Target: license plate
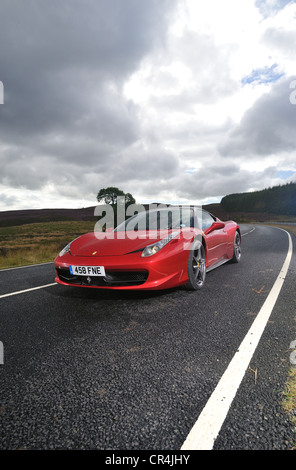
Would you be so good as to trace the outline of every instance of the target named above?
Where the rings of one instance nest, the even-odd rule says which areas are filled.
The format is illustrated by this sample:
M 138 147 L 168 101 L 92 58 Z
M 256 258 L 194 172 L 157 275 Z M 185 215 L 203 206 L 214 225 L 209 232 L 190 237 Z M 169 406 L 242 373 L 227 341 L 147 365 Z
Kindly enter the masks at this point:
M 71 275 L 90 276 L 105 276 L 105 270 L 103 266 L 76 266 L 70 265 L 69 267 Z

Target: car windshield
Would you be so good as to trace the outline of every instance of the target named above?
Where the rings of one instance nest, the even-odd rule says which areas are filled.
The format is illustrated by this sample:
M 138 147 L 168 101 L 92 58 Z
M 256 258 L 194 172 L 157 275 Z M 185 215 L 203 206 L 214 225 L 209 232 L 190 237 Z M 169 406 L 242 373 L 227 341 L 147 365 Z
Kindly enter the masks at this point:
M 144 230 L 142 231 L 153 230 L 178 229 L 186 227 L 194 227 L 194 214 L 193 209 L 181 207 L 179 208 L 162 209 L 149 211 L 143 211 L 131 217 L 117 227 L 114 231 L 133 231 Z

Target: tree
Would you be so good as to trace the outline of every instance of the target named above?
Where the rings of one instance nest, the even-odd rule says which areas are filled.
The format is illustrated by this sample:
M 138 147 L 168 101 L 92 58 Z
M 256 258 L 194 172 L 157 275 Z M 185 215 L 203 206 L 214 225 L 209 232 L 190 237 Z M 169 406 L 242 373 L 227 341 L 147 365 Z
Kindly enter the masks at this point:
M 132 193 L 126 193 L 125 196 L 125 202 L 126 206 L 129 206 L 131 204 L 135 204 L 136 202 L 135 198 L 130 194 Z
M 106 205 L 107 204 L 115 205 L 117 201 L 117 197 L 120 196 L 125 196 L 125 193 L 121 190 L 115 187 L 110 187 L 106 188 L 103 188 L 98 192 L 97 197 L 98 202 L 104 201 Z
M 100 202 L 105 202 L 105 204 L 110 204 L 113 206 L 117 204 L 117 197 L 124 197 L 125 199 L 125 205 L 127 206 L 131 204 L 135 204 L 136 202 L 135 198 L 130 194 L 132 193 L 125 193 L 121 190 L 116 187 L 110 187 L 106 188 L 101 188 L 97 195 L 97 201 Z
M 127 207 L 132 204 L 135 204 L 136 202 L 135 198 L 129 193 L 125 193 L 121 190 L 115 187 L 109 187 L 107 188 L 103 188 L 98 192 L 97 197 L 98 202 L 104 202 L 112 207 L 113 211 L 111 211 L 113 215 L 110 215 L 110 211 L 106 209 L 100 216 L 99 221 L 104 219 L 104 223 L 102 223 L 102 230 L 105 231 L 107 225 L 112 226 L 117 226 L 118 214 L 118 210 L 120 206 L 118 208 L 118 203 L 121 204 L 121 208 L 123 208 L 122 203 Z M 122 200 L 116 200 L 119 196 Z

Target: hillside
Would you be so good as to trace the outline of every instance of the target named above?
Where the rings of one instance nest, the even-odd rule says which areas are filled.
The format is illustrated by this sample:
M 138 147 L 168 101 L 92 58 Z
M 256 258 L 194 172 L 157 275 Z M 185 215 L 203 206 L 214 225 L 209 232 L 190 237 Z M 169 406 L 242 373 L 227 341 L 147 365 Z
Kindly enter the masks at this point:
M 20 210 L 6 211 L 0 212 L 0 227 L 21 225 L 31 223 L 62 221 L 74 220 L 77 221 L 90 221 L 95 220 L 94 213 L 95 206 L 93 207 L 84 208 L 78 209 L 44 209 Z
M 245 193 L 231 194 L 223 197 L 220 203 L 211 204 L 202 206 L 207 210 L 218 217 L 222 220 L 232 219 L 241 222 L 247 222 L 251 221 L 264 222 L 282 220 L 283 218 L 287 221 L 292 220 L 296 220 L 296 182 L 287 184 L 249 193 Z M 32 223 L 63 221 L 91 221 L 95 222 L 97 218 L 94 215 L 95 206 L 77 209 L 47 209 L 17 210 L 0 212 L 0 227 L 14 226 Z
M 0 211 L 0 227 L 16 226 L 34 223 L 39 223 L 61 221 L 95 221 L 98 219 L 94 215 L 95 206 L 91 207 L 78 209 L 38 209 L 26 210 Z M 228 216 L 227 211 L 219 204 L 211 204 L 203 207 L 224 221 Z M 144 204 L 145 208 L 148 209 L 149 205 Z
M 221 203 L 222 208 L 229 213 L 234 213 L 238 212 L 245 213 L 264 213 L 268 215 L 273 214 L 291 216 L 296 216 L 296 183 L 289 183 L 289 184 L 277 186 L 259 191 L 256 191 L 248 193 L 230 194 L 222 198 Z

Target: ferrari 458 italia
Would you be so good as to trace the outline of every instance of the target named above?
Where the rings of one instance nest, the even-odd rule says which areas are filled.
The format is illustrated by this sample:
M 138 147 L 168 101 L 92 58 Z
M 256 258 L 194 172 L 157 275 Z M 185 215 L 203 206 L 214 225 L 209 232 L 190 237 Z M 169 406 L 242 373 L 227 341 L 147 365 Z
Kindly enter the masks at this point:
M 241 235 L 239 225 L 233 221 L 222 221 L 208 212 L 197 207 L 182 207 L 159 209 L 141 212 L 131 217 L 111 231 L 88 233 L 77 238 L 67 245 L 55 259 L 56 281 L 61 284 L 69 286 L 78 286 L 103 289 L 140 289 L 145 290 L 166 289 L 184 285 L 188 290 L 196 290 L 201 288 L 205 282 L 207 272 L 228 261 L 239 262 L 241 258 Z

